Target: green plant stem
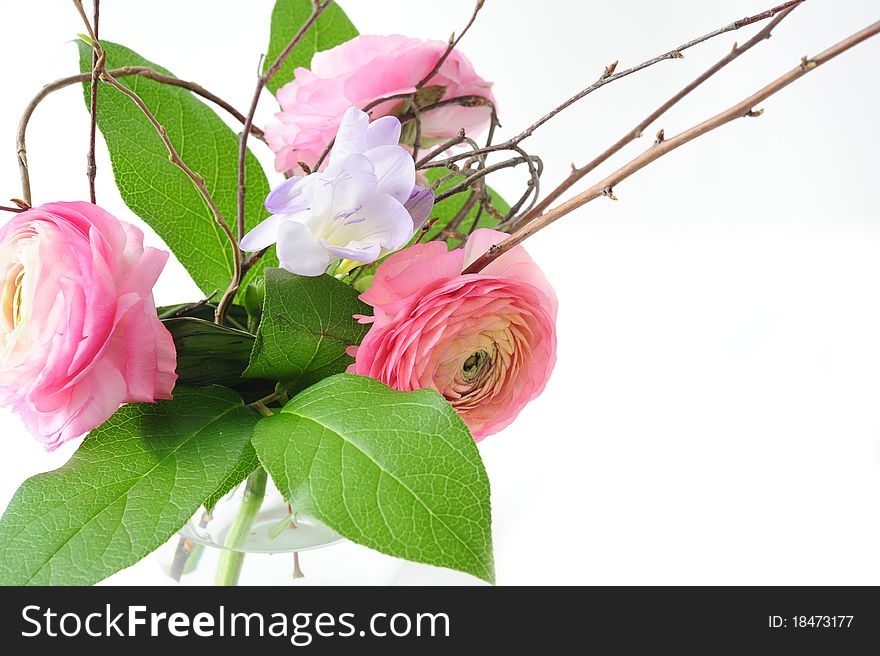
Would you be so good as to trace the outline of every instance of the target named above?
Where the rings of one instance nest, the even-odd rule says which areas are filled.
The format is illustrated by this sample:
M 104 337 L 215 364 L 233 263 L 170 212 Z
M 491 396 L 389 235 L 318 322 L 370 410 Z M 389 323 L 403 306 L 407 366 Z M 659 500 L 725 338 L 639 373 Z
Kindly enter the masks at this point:
M 238 513 L 225 542 L 226 549 L 221 553 L 215 580 L 216 584 L 220 586 L 233 586 L 237 585 L 245 557 L 245 553 L 241 550 L 264 499 L 267 481 L 267 474 L 265 468 L 259 467 L 247 479 L 244 493 Z

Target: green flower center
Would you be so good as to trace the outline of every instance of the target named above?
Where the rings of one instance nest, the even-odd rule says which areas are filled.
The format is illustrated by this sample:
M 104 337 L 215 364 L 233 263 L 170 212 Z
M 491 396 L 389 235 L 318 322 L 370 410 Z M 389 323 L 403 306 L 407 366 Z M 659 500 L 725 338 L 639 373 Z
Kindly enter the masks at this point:
M 484 350 L 479 350 L 468 357 L 462 365 L 462 374 L 465 380 L 470 382 L 478 378 L 482 370 L 489 360 L 489 354 Z

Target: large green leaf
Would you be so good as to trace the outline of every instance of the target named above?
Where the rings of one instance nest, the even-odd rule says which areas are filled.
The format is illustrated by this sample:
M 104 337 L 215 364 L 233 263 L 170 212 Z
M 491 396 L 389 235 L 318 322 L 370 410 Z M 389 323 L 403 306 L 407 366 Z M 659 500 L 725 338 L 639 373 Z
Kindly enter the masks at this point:
M 259 421 L 252 442 L 262 463 L 296 510 L 315 517 L 348 539 L 393 556 L 460 570 L 490 582 L 494 580 L 489 482 L 476 445 L 463 421 L 441 396 L 432 390 L 398 392 L 371 378 L 343 374 L 323 380 L 296 396 L 276 415 Z
M 357 30 L 340 7 L 334 2 L 322 14 L 296 47 L 278 72 L 269 82 L 267 86 L 273 94 L 282 86 L 293 79 L 295 67 L 309 68 L 313 53 L 329 49 L 353 38 L 359 34 Z M 272 64 L 278 56 L 288 45 L 313 12 L 313 0 L 277 0 L 272 13 L 270 40 L 264 64 L 264 69 Z
M 210 321 L 194 317 L 163 318 L 163 324 L 173 337 L 177 356 L 176 372 L 178 376 L 177 384 L 194 387 L 219 385 L 231 388 L 238 392 L 248 401 L 253 401 L 272 393 L 276 382 L 268 380 L 242 379 L 242 375 L 248 364 L 255 337 L 246 331 L 216 324 Z
M 193 317 L 182 317 L 163 320 L 163 324 L 170 333 L 174 341 L 177 357 L 177 365 L 178 383 L 189 386 L 202 386 L 214 384 L 230 386 L 238 380 L 246 367 L 255 339 L 250 333 Z
M 255 470 L 261 465 L 252 444 L 248 444 L 245 449 L 241 457 L 233 470 L 211 495 L 204 502 L 204 506 L 208 511 L 212 510 L 223 497 L 234 489 L 246 479 Z
M 266 286 L 263 312 L 249 366 L 245 372 L 246 377 L 266 378 L 289 383 L 295 381 L 299 390 L 323 378 L 344 371 L 353 360 L 346 353 L 346 347 L 359 344 L 369 327 L 358 323 L 352 315 L 369 313 L 370 308 L 360 301 L 354 289 L 330 276 L 306 277 L 295 275 L 281 269 L 268 269 L 265 273 Z
M 43 585 L 92 584 L 140 560 L 170 538 L 235 469 L 247 447 L 259 415 L 246 406 L 236 393 L 221 387 L 193 389 L 176 388 L 174 401 L 123 406 L 110 420 L 90 434 L 70 460 L 60 469 L 30 478 L 17 491 L 0 522 L 0 585 L 38 584 Z
M 117 185 L 123 199 L 130 209 L 158 233 L 205 294 L 226 290 L 233 271 L 233 252 L 228 240 L 199 193 L 183 172 L 169 161 L 168 153 L 157 132 L 130 98 L 106 84 L 101 87 L 98 108 L 98 124 L 107 144 Z M 238 137 L 211 108 L 185 89 L 162 84 L 140 76 L 119 77 L 119 82 L 137 93 L 164 127 L 181 157 L 192 170 L 204 177 L 208 190 L 226 221 L 233 227 L 236 219 Z M 246 225 L 250 228 L 266 217 L 263 202 L 269 191 L 268 181 L 256 158 L 249 152 L 247 160 Z M 167 74 L 171 73 L 127 48 L 107 41 L 101 41 L 107 53 L 107 69 L 128 66 L 147 66 Z M 91 70 L 91 48 L 80 42 L 80 70 Z M 266 254 L 257 269 L 276 261 L 273 252 Z M 85 83 L 85 97 L 88 104 L 91 84 Z

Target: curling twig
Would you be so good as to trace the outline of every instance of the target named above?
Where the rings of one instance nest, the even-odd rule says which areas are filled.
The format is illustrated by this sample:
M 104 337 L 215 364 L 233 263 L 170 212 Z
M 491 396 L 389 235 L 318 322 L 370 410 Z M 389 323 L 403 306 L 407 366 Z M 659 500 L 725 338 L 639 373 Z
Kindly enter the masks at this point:
M 72 85 L 92 81 L 92 72 L 69 76 L 58 79 L 44 86 L 25 108 L 18 127 L 16 143 L 23 198 L 28 204 L 32 203 L 26 144 L 26 134 L 30 119 L 39 104 L 52 93 Z M 163 74 L 148 67 L 138 66 L 127 66 L 108 70 L 108 74 L 115 78 L 137 75 L 164 84 L 185 88 L 221 107 L 240 122 L 244 123 L 245 116 L 230 104 L 196 83 L 183 80 Z M 255 126 L 251 126 L 251 134 L 260 140 L 264 140 L 263 131 Z

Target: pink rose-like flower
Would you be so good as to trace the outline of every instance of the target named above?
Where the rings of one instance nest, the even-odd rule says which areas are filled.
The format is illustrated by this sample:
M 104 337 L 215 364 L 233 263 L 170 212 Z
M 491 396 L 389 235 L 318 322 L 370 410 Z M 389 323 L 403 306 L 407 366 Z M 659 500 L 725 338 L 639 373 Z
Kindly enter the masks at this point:
M 401 391 L 429 388 L 440 392 L 462 416 L 477 441 L 499 431 L 512 422 L 525 405 L 542 392 L 556 361 L 556 296 L 546 278 L 522 247 L 514 247 L 477 274 L 461 275 L 462 271 L 494 244 L 504 240 L 505 233 L 483 228 L 472 233 L 463 249 L 449 251 L 441 241 L 418 244 L 392 255 L 377 268 L 373 286 L 359 297 L 374 308 L 374 317 L 359 317 L 373 325 L 359 347 L 350 351 L 356 360 L 347 372 L 369 376 Z
M 281 123 L 267 125 L 265 133 L 268 145 L 276 152 L 276 170 L 302 173 L 297 163 L 304 162 L 312 167 L 325 147 L 335 136 L 345 111 L 352 105 L 362 109 L 372 101 L 390 96 L 415 92 L 417 84 L 431 72 L 447 48 L 446 42 L 420 40 L 397 35 L 383 36 L 360 35 L 332 49 L 314 54 L 310 69 L 296 68 L 294 79 L 275 94 L 282 110 L 275 115 Z M 491 111 L 486 105 L 468 107 L 452 104 L 421 114 L 421 136 L 423 144 L 455 136 L 463 127 L 471 137 L 488 127 Z M 431 100 L 478 96 L 494 102 L 490 84 L 478 76 L 465 56 L 455 49 L 427 84 L 439 95 Z M 370 110 L 373 119 L 399 112 L 406 101 L 395 100 L 382 103 Z
M 36 207 L 15 216 L 0 229 L 0 403 L 17 411 L 30 431 L 50 451 L 102 424 L 125 402 L 148 402 L 170 398 L 175 381 L 176 355 L 172 337 L 158 319 L 151 290 L 167 260 L 168 253 L 143 246 L 143 234 L 138 228 L 122 222 L 94 204 L 83 202 L 58 202 Z

